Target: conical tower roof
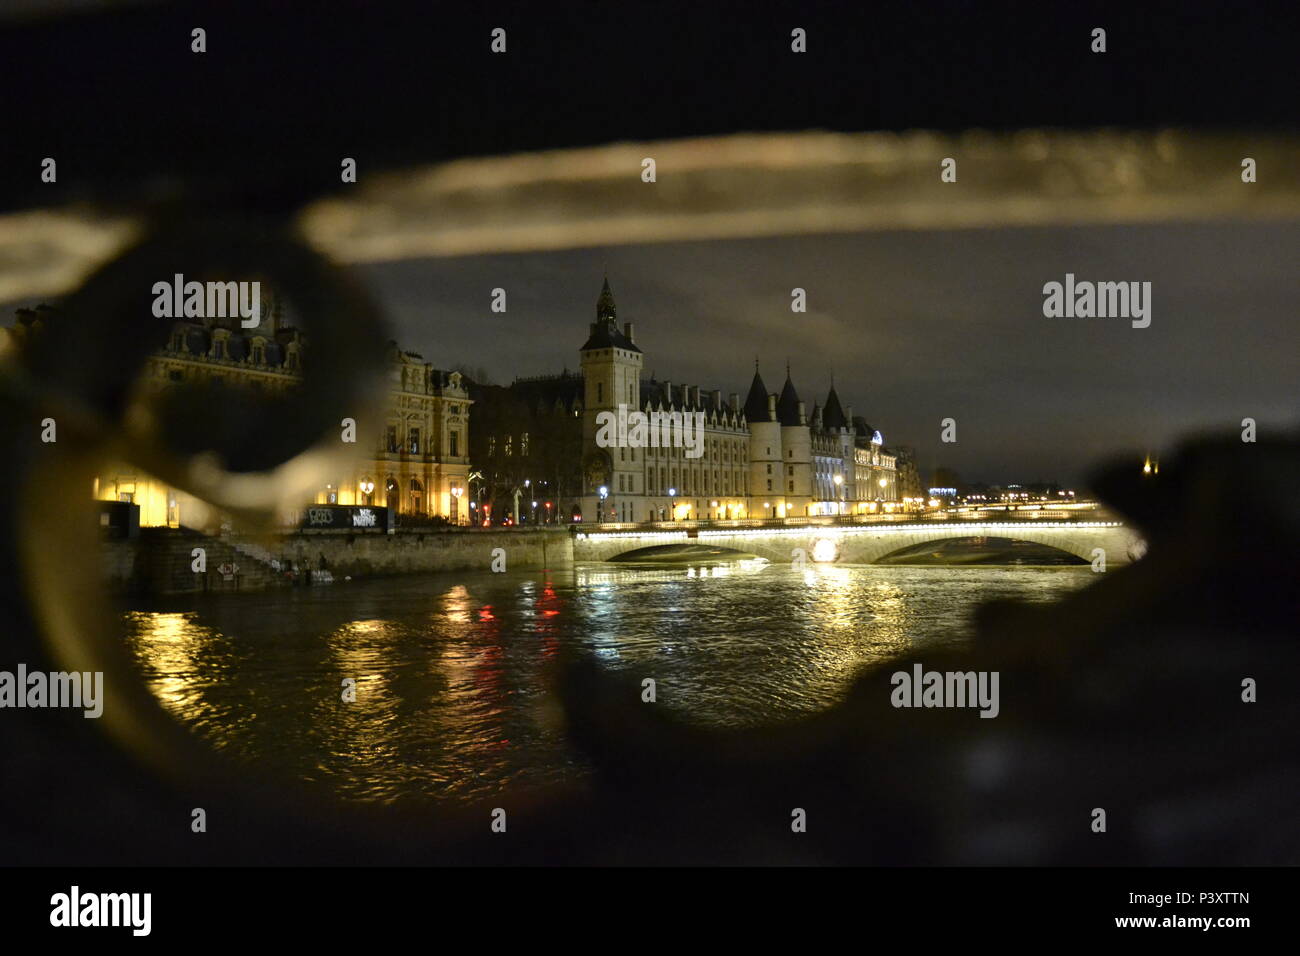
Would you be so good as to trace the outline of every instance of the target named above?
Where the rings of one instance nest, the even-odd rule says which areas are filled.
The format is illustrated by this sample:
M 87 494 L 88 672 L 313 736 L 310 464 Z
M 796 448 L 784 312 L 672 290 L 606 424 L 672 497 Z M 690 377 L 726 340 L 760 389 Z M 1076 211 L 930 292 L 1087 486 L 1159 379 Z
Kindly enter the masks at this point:
M 755 374 L 748 395 L 744 404 L 744 411 L 746 418 L 749 422 L 762 422 L 769 421 L 768 392 L 759 373 L 756 361 Z
M 800 424 L 799 417 L 799 405 L 800 401 L 791 379 L 789 369 L 787 365 L 787 376 L 776 406 L 778 421 L 784 426 L 796 426 Z
M 822 413 L 823 427 L 828 430 L 848 427 L 848 422 L 833 384 L 827 397 L 825 408 Z

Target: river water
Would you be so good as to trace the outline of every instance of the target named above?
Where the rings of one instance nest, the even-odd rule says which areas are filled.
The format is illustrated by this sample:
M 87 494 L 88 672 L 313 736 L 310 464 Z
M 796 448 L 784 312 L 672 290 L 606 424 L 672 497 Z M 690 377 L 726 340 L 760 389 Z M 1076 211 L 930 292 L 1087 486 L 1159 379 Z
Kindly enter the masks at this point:
M 754 561 L 708 568 L 581 566 L 572 571 L 419 575 L 280 591 L 179 598 L 127 613 L 128 636 L 143 678 L 169 711 L 212 744 L 260 766 L 318 783 L 343 799 L 383 802 L 414 795 L 456 801 L 481 799 L 522 786 L 577 779 L 587 771 L 564 739 L 544 677 L 546 663 L 566 646 L 595 656 L 605 667 L 655 679 L 659 705 L 706 726 L 756 724 L 826 708 L 840 700 L 856 669 L 909 651 L 964 642 L 975 606 L 996 597 L 1051 602 L 1092 583 L 1090 568 L 813 566 L 809 571 Z M 344 679 L 356 680 L 356 702 L 342 701 Z

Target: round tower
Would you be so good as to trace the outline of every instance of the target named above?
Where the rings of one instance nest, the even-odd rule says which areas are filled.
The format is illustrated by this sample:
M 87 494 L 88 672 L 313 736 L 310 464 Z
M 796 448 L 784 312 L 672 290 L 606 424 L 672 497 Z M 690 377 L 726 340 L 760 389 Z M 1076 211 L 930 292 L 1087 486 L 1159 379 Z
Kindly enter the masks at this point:
M 756 370 L 744 408 L 750 439 L 750 495 L 748 512 L 751 517 L 780 517 L 785 512 L 782 479 L 782 465 L 783 457 L 781 425 L 777 418 L 777 396 L 767 393 L 756 363 Z

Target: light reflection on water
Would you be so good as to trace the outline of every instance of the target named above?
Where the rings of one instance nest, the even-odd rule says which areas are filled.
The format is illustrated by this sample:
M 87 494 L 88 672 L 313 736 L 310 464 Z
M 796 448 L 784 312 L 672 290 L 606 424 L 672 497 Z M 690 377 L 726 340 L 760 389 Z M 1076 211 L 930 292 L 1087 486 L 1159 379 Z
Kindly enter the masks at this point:
M 457 800 L 484 798 L 516 786 L 575 779 L 586 771 L 565 743 L 542 674 L 562 646 L 581 648 L 611 669 L 656 679 L 658 704 L 707 726 L 755 724 L 832 706 L 862 666 L 921 648 L 963 642 L 974 606 L 993 598 L 1051 601 L 1091 583 L 1090 568 L 854 567 L 820 565 L 804 570 L 755 562 L 700 568 L 585 566 L 569 572 L 412 576 L 275 592 L 188 598 L 127 614 L 129 639 L 146 681 L 168 710 L 213 745 L 335 790 L 343 798 L 385 801 L 412 794 Z M 343 701 L 344 679 L 355 680 L 355 703 Z

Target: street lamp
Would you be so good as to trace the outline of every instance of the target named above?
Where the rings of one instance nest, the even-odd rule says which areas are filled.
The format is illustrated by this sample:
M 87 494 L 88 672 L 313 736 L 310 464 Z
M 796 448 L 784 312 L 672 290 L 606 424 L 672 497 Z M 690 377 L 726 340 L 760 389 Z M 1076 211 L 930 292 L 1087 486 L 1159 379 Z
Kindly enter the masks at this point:
M 669 495 L 672 500 L 670 512 L 670 520 L 675 521 L 677 520 L 675 498 L 677 491 L 675 487 L 671 487 L 667 490 Z
M 843 514 L 844 510 L 844 492 L 843 485 L 844 479 L 842 473 L 836 473 L 833 477 L 833 481 L 836 487 L 836 493 L 838 498 L 837 507 L 837 514 Z
M 459 524 L 459 501 L 465 489 L 458 485 L 452 485 L 450 490 L 453 497 L 453 523 Z
M 359 481 L 359 489 L 363 496 L 363 504 L 370 505 L 370 496 L 374 490 L 375 484 L 367 478 Z
M 601 485 L 598 490 L 600 501 L 598 508 L 598 522 L 604 522 L 604 503 L 608 495 L 608 490 L 607 486 Z

